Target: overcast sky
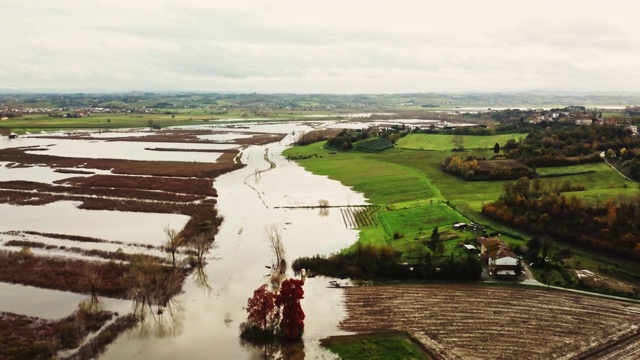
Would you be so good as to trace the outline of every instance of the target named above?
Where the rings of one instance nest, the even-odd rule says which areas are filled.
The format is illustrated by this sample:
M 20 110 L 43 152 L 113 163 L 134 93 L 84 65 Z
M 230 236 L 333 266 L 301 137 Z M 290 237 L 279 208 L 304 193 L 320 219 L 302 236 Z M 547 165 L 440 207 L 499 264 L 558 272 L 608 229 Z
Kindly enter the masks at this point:
M 630 0 L 481 0 L 406 1 L 314 0 L 109 0 L 105 1 L 85 0 L 18 0 L 3 2 L 0 25 L 0 90 L 35 91 L 165 91 L 182 90 L 209 91 L 327 93 L 377 93 L 467 91 L 519 91 L 536 89 L 559 91 L 640 91 L 640 4 Z

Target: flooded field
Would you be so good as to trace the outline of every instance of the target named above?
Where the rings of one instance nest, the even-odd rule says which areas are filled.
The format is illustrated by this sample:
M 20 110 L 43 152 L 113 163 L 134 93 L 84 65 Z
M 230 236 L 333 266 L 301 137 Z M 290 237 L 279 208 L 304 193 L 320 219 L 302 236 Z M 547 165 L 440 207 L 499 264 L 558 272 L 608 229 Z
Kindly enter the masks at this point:
M 66 169 L 79 169 L 53 157 L 45 164 L 38 161 L 38 155 L 54 155 L 62 159 L 73 157 L 103 159 L 153 160 L 155 168 L 162 165 L 156 161 L 211 162 L 220 167 L 218 154 L 174 151 L 149 151 L 144 148 L 239 150 L 242 169 L 230 163 L 228 168 L 236 170 L 214 178 L 217 197 L 206 196 L 208 207 L 215 206 L 218 214 L 224 218 L 213 247 L 205 256 L 207 266 L 191 273 L 183 284 L 181 293 L 170 300 L 163 313 L 149 313 L 143 322 L 119 336 L 101 357 L 107 359 L 142 358 L 255 358 L 263 351 L 242 345 L 239 340 L 239 324 L 247 319 L 244 305 L 255 289 L 268 281 L 271 264 L 274 260 L 265 236 L 265 227 L 274 225 L 281 229 L 288 262 L 301 256 L 335 253 L 356 241 L 358 232 L 347 227 L 338 208 L 326 212 L 302 207 L 316 206 L 321 198 L 333 205 L 366 205 L 363 197 L 337 182 L 310 174 L 294 163 L 283 159 L 281 152 L 300 132 L 312 130 L 308 125 L 273 123 L 256 125 L 243 124 L 231 132 L 220 129 L 220 134 L 202 135 L 201 139 L 228 142 L 228 144 L 208 144 L 156 142 L 157 134 L 145 141 L 104 141 L 96 139 L 114 138 L 113 133 L 84 136 L 84 139 L 24 138 L 16 142 L 2 141 L 0 148 L 31 146 L 44 147 L 45 151 L 28 151 L 28 165 L 19 167 L 12 161 L 3 161 L 0 170 L 0 186 L 7 195 L 0 207 L 0 249 L 20 253 L 20 247 L 9 246 L 10 241 L 30 241 L 36 246 L 29 251 L 37 257 L 47 255 L 87 259 L 86 251 L 97 250 L 110 254 L 143 252 L 150 255 L 168 257 L 157 248 L 166 239 L 165 228 L 195 230 L 204 217 L 193 223 L 194 216 L 202 216 L 199 201 L 186 196 L 197 179 L 187 177 L 173 192 L 184 197 L 173 200 L 152 200 L 160 196 L 167 197 L 166 186 L 154 185 L 158 190 L 143 190 L 141 182 L 135 185 L 135 172 L 117 179 L 117 187 L 108 191 L 98 186 L 112 175 L 108 170 L 99 170 L 103 180 L 90 174 L 60 173 L 57 161 Z M 329 279 L 319 278 L 307 279 L 302 307 L 306 313 L 304 347 L 296 350 L 309 358 L 334 358 L 319 346 L 319 338 L 344 333 L 338 329 L 338 323 L 345 315 L 341 291 L 328 287 Z M 0 310 L 49 319 L 68 316 L 88 295 L 0 283 Z M 287 134 L 283 140 L 265 145 L 240 145 L 231 143 L 236 140 L 249 141 L 255 132 Z M 103 297 L 102 306 L 107 310 L 127 313 L 133 311 L 135 303 Z M 109 197 L 86 199 L 86 195 L 71 195 L 61 191 L 78 193 L 78 189 L 107 192 Z M 38 203 L 31 206 L 16 206 L 13 201 L 28 202 L 28 196 L 36 197 Z M 52 304 L 42 311 L 43 302 L 20 300 L 27 297 L 44 298 Z M 49 188 L 24 182 L 48 183 Z M 79 182 L 65 180 L 78 177 L 87 179 Z M 143 131 L 134 135 L 141 139 L 147 138 Z M 125 140 L 129 132 L 115 135 Z M 178 254 L 178 260 L 186 260 L 186 255 Z M 147 152 L 162 156 L 149 158 Z M 126 200 L 110 200 L 113 195 Z M 43 195 L 42 189 L 56 196 Z M 72 247 L 77 249 L 75 254 L 67 251 Z M 12 160 L 21 158 L 10 154 Z M 151 174 L 156 170 L 144 168 Z
M 184 305 L 184 328 L 179 336 L 161 339 L 141 339 L 124 336 L 117 340 L 103 358 L 110 359 L 159 357 L 169 358 L 187 355 L 193 358 L 254 358 L 260 354 L 260 350 L 246 347 L 239 343 L 239 324 L 246 319 L 245 305 L 254 290 L 268 280 L 269 270 L 265 268 L 274 260 L 264 234 L 265 227 L 274 224 L 281 226 L 287 257 L 290 262 L 298 256 L 335 252 L 357 241 L 357 232 L 346 228 L 339 210 L 322 217 L 316 209 L 279 209 L 278 206 L 316 206 L 319 199 L 327 199 L 332 204 L 343 204 L 349 197 L 351 204 L 364 203 L 364 198 L 334 181 L 312 175 L 279 155 L 285 145 L 272 144 L 244 149 L 241 162 L 248 164 L 246 168 L 219 177 L 213 185 L 219 190 L 218 207 L 225 219 L 216 240 L 216 247 L 208 257 L 209 265 L 205 268 L 210 288 L 203 287 L 194 279 L 188 279 L 184 293 L 176 298 Z M 339 334 L 338 324 L 344 314 L 341 291 L 327 287 L 329 279 L 313 278 L 306 281 L 302 306 L 306 314 L 304 351 L 308 358 L 333 357 L 319 347 L 319 339 L 329 334 Z M 284 130 L 288 133 L 305 130 L 302 126 L 263 125 L 258 131 Z M 276 165 L 274 169 L 255 175 L 255 169 L 268 170 L 271 165 L 264 160 L 265 150 Z

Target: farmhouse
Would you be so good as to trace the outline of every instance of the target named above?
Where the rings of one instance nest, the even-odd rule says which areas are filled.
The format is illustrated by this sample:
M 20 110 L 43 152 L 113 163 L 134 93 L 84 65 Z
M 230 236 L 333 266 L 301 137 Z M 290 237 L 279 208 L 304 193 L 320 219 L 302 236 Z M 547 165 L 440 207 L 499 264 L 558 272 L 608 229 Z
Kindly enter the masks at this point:
M 521 265 L 518 264 L 520 260 L 518 256 L 512 251 L 510 247 L 501 240 L 497 238 L 491 238 L 479 237 L 475 240 L 481 245 L 481 258 L 485 261 L 489 268 L 489 272 L 499 279 L 506 279 L 516 277 Z
M 518 267 L 519 267 L 518 262 L 520 261 L 517 255 L 512 252 L 508 250 L 503 249 L 498 252 L 494 258 L 489 259 L 489 271 L 494 274 L 496 278 L 501 279 L 507 279 L 517 277 L 519 272 Z

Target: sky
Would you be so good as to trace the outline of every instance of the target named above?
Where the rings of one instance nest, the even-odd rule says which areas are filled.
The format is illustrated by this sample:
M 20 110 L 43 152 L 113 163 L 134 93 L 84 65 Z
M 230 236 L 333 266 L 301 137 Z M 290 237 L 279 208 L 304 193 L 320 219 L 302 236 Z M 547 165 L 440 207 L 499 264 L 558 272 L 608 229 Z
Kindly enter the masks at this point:
M 640 5 L 631 0 L 446 0 L 441 1 L 421 0 L 322 0 L 106 0 L 4 1 L 0 24 L 0 91 L 91 92 L 164 91 L 256 92 L 267 93 L 399 93 L 422 92 L 504 92 L 539 90 L 576 92 L 640 92 Z

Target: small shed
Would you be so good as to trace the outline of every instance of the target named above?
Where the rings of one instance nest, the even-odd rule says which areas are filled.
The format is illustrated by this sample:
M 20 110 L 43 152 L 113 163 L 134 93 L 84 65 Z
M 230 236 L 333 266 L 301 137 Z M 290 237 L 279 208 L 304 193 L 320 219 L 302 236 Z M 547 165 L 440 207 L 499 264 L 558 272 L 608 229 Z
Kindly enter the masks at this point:
M 468 244 L 464 244 L 463 246 L 467 252 L 471 253 L 475 253 L 476 254 L 480 252 L 475 246 Z
M 453 225 L 454 229 L 458 230 L 462 230 L 467 228 L 467 224 L 465 223 L 456 223 Z

